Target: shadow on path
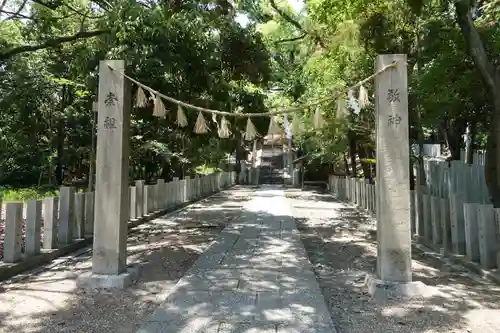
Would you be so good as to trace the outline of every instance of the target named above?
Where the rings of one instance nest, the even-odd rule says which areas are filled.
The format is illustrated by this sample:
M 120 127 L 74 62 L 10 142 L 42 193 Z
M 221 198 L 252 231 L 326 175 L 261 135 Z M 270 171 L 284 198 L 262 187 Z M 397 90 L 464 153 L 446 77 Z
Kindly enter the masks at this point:
M 141 277 L 137 284 L 122 291 L 105 291 L 95 294 L 76 289 L 76 278 L 82 273 L 91 270 L 91 252 L 72 259 L 47 271 L 36 274 L 16 283 L 2 285 L 3 290 L 0 294 L 0 332 L 10 333 L 14 332 L 23 333 L 87 332 L 126 333 L 135 332 L 140 324 L 164 299 L 176 283 L 221 230 L 241 215 L 241 209 L 251 191 L 243 188 L 236 188 L 219 194 L 189 206 L 180 212 L 156 219 L 135 228 L 128 238 L 128 263 L 141 264 Z
M 463 333 L 467 332 L 480 333 L 489 333 L 498 332 L 500 311 L 500 288 L 477 278 L 463 271 L 456 271 L 438 261 L 413 253 L 413 279 L 424 283 L 438 291 L 438 295 L 404 302 L 393 300 L 383 305 L 377 304 L 367 293 L 364 283 L 365 273 L 374 273 L 376 268 L 376 223 L 374 219 L 361 213 L 355 208 L 335 200 L 330 195 L 317 192 L 290 190 L 286 194 L 291 200 L 297 225 L 333 318 L 340 333 L 385 333 L 389 332 L 436 333 Z

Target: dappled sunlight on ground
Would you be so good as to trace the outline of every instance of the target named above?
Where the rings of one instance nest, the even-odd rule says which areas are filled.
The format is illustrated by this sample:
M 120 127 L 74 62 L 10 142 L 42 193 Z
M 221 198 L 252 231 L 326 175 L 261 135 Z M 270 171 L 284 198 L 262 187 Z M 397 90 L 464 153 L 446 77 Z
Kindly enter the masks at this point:
M 217 236 L 214 244 L 203 253 L 178 283 L 166 299 L 141 327 L 142 332 L 177 332 L 222 333 L 226 332 L 285 333 L 297 332 L 330 333 L 334 332 L 331 319 L 302 243 L 283 190 L 265 187 L 256 191 L 242 210 L 240 218 L 229 225 Z
M 244 189 L 240 191 L 226 191 L 208 199 L 190 206 L 186 209 L 141 225 L 132 230 L 128 240 L 128 264 L 141 264 L 141 276 L 138 284 L 123 291 L 105 291 L 95 294 L 76 289 L 76 279 L 81 273 L 91 270 L 91 252 L 88 251 L 77 257 L 70 258 L 65 262 L 50 269 L 17 282 L 5 283 L 0 286 L 0 332 L 76 332 L 134 332 L 142 320 L 153 311 L 175 285 L 178 280 L 221 230 L 226 225 L 239 216 L 242 207 L 250 191 Z
M 471 274 L 457 266 L 445 265 L 440 261 L 413 253 L 413 280 L 422 281 L 432 289 L 428 296 L 406 302 L 391 300 L 384 304 L 377 303 L 368 295 L 364 282 L 365 273 L 374 273 L 376 266 L 376 220 L 361 213 L 354 207 L 334 200 L 330 195 L 309 191 L 288 190 L 287 194 L 291 199 L 295 217 L 305 245 L 331 312 L 340 332 L 365 333 L 407 332 L 418 333 L 463 333 L 467 332 L 480 333 L 498 332 L 500 325 L 500 288 Z
M 392 300 L 382 303 L 371 298 L 364 284 L 366 274 L 375 272 L 377 254 L 375 220 L 349 205 L 336 201 L 329 195 L 312 191 L 286 190 L 286 199 L 282 190 L 270 188 L 255 192 L 254 188 L 238 187 L 191 206 L 187 209 L 136 227 L 128 237 L 128 262 L 141 266 L 141 278 L 137 284 L 122 291 L 103 291 L 99 293 L 89 293 L 76 289 L 76 277 L 91 269 L 91 252 L 87 250 L 37 274 L 25 275 L 24 280 L 0 284 L 0 332 L 39 333 L 60 332 L 135 333 L 144 320 L 152 328 L 165 327 L 166 322 L 176 328 L 189 327 L 189 332 L 298 332 L 329 332 L 324 316 L 330 317 L 339 333 L 490 333 L 500 331 L 500 287 L 483 280 L 464 269 L 428 256 L 413 253 L 413 279 L 425 283 L 431 292 L 410 301 Z

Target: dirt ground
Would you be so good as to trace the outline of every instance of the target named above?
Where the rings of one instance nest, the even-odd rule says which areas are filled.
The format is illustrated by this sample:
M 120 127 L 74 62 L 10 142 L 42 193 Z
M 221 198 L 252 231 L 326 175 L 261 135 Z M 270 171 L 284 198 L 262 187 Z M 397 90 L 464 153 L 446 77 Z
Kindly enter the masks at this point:
M 376 302 L 367 292 L 364 282 L 365 274 L 374 272 L 376 265 L 376 239 L 375 220 L 361 213 L 352 206 L 337 202 L 329 195 L 308 191 L 289 190 L 286 195 L 291 201 L 293 207 L 295 219 L 324 295 L 339 333 L 388 333 L 392 332 L 405 333 L 491 333 L 500 331 L 500 287 L 485 281 L 459 267 L 443 263 L 439 260 L 413 253 L 413 280 L 424 282 L 428 287 L 429 295 L 406 302 L 395 300 L 384 303 Z

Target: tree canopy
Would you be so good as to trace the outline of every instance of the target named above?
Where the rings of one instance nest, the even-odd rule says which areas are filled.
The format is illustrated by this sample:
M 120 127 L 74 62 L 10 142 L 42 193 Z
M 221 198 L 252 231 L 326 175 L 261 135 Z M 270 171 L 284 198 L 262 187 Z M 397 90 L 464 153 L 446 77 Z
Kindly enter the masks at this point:
M 500 43 L 498 21 L 500 3 L 483 1 L 359 0 L 312 0 L 305 2 L 278 0 L 203 1 L 99 0 L 0 0 L 0 43 L 0 182 L 4 185 L 59 185 L 70 178 L 87 178 L 92 158 L 92 104 L 96 97 L 98 65 L 102 59 L 125 59 L 129 75 L 169 96 L 195 105 L 234 112 L 261 113 L 277 106 L 308 105 L 348 87 L 373 73 L 376 54 L 403 53 L 408 56 L 410 103 L 411 143 L 440 142 L 448 145 L 452 159 L 458 157 L 466 127 L 470 127 L 474 148 L 488 148 L 487 179 L 491 195 L 500 199 L 500 174 L 497 170 L 500 140 L 495 130 L 500 124 L 500 103 L 498 71 Z M 182 129 L 175 125 L 175 105 L 167 103 L 167 119 L 153 118 L 151 108 L 133 108 L 131 178 L 169 177 L 184 172 L 193 172 L 202 165 L 214 167 L 231 152 L 240 158 L 249 144 L 242 140 L 246 120 L 240 118 L 230 119 L 233 137 L 221 140 L 214 129 L 200 136 L 192 132 L 197 112 L 186 112 L 190 126 Z M 306 131 L 294 137 L 294 145 L 309 153 L 315 163 L 331 172 L 345 172 L 373 177 L 375 158 L 375 119 L 373 106 L 364 107 L 358 115 L 351 110 L 346 117 L 337 117 L 337 104 L 333 99 L 317 106 L 304 108 L 292 116 L 301 119 Z M 317 107 L 324 114 L 325 125 L 321 130 L 312 127 L 311 118 Z M 259 132 L 265 135 L 268 119 L 254 121 Z M 370 81 L 365 86 L 372 96 L 374 87 Z

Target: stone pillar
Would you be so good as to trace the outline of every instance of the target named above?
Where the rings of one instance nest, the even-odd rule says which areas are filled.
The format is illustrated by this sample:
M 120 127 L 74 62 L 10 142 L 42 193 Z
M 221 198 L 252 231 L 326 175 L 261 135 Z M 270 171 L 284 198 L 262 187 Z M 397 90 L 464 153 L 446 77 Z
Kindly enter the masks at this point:
M 407 74 L 406 55 L 379 55 L 376 60 L 376 72 L 397 60 L 396 66 L 388 69 L 375 77 L 377 126 L 376 130 L 377 138 L 376 146 L 377 174 L 376 190 L 377 202 L 377 238 L 378 242 L 377 261 L 378 279 L 371 277 L 367 279 L 370 294 L 377 294 L 400 293 L 406 295 L 412 292 L 417 283 L 412 283 L 411 254 L 410 205 L 410 188 L 408 104 Z
M 36 255 L 40 253 L 41 243 L 41 229 L 42 207 L 42 200 L 29 200 L 27 206 L 26 229 L 25 252 L 26 256 L 32 256 Z
M 57 246 L 58 224 L 58 207 L 59 197 L 44 197 L 43 219 L 44 221 L 43 226 L 44 230 L 43 237 L 43 249 L 53 249 Z
M 127 255 L 126 251 L 127 233 L 127 223 L 129 215 L 128 194 L 129 156 L 130 132 L 129 134 L 131 99 L 130 83 L 119 73 L 125 71 L 125 62 L 121 60 L 106 60 L 100 62 L 98 101 L 98 112 L 96 169 L 95 212 L 95 221 L 92 266 L 92 274 L 79 279 L 79 283 L 93 289 L 106 288 L 123 288 L 135 281 L 137 271 L 127 271 Z

